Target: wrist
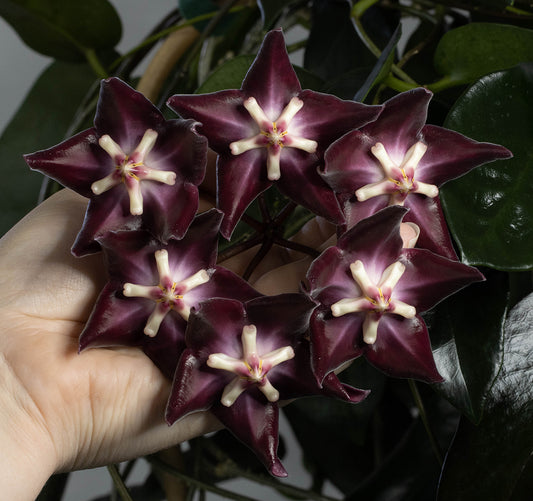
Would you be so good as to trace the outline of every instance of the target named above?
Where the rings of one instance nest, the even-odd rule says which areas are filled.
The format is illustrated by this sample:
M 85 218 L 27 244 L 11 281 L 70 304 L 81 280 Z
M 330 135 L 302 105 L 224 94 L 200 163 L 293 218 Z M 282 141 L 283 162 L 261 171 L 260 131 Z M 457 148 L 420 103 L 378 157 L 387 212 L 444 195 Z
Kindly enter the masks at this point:
M 34 403 L 16 377 L 2 353 L 0 353 L 0 451 L 0 484 L 3 496 L 7 499 L 15 499 L 21 501 L 34 500 L 51 474 L 56 470 L 56 453 L 54 445 L 44 423 L 38 418 L 39 413 Z

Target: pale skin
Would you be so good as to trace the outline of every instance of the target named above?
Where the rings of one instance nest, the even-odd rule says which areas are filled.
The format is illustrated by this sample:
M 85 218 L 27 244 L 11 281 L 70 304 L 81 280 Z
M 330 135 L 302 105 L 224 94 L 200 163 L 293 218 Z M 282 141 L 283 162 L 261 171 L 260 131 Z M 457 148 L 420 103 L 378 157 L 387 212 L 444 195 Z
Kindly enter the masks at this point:
M 0 339 L 0 483 L 5 499 L 34 500 L 51 474 L 113 463 L 161 450 L 212 430 L 220 426 L 209 413 L 199 412 L 186 417 L 170 427 L 164 422 L 164 412 L 171 384 L 142 352 L 135 348 L 90 349 L 78 355 L 78 339 L 98 295 L 107 280 L 101 253 L 76 259 L 69 250 L 82 223 L 87 200 L 68 190 L 63 190 L 50 198 L 30 213 L 0 240 L 0 316 L 2 328 Z M 296 252 L 274 247 L 251 277 L 252 284 L 263 294 L 297 292 L 312 259 Z M 295 238 L 298 242 L 320 250 L 334 244 L 334 228 L 319 218 L 309 222 Z M 238 273 L 243 271 L 256 249 L 251 249 L 221 264 Z M 209 208 L 207 203 L 201 202 L 200 211 Z
M 0 240 L 0 314 L 2 329 L 0 340 L 0 482 L 3 497 L 21 501 L 34 499 L 50 475 L 54 473 L 108 464 L 154 452 L 202 434 L 219 426 L 209 413 L 197 413 L 187 417 L 170 427 L 164 422 L 164 411 L 171 384 L 139 349 L 132 348 L 90 349 L 78 355 L 78 339 L 96 298 L 107 278 L 100 253 L 77 259 L 70 254 L 70 248 L 82 222 L 87 200 L 66 189 L 50 198 L 33 211 Z M 253 278 L 257 289 L 266 294 L 296 291 L 311 259 L 277 248 L 263 263 Z M 314 221 L 303 232 L 300 239 L 316 247 L 330 235 L 331 227 Z M 238 272 L 249 259 L 249 250 L 246 255 L 232 258 L 224 265 Z

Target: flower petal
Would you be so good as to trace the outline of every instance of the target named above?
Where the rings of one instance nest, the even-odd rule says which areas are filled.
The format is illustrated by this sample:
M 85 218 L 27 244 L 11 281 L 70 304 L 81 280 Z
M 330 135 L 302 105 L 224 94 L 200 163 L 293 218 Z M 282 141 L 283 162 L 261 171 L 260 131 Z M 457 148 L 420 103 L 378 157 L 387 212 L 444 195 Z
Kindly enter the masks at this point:
M 147 129 L 153 129 L 157 131 L 165 121 L 160 111 L 147 99 L 140 93 L 116 77 L 112 77 L 101 81 L 100 93 L 94 123 L 100 135 L 108 134 L 120 145 L 124 151 L 132 151 L 138 144 Z
M 220 396 L 225 385 L 231 378 L 217 371 L 216 372 L 205 365 L 205 359 L 196 355 L 195 350 L 187 349 L 182 354 L 178 364 L 166 410 L 166 420 L 169 425 L 189 414 L 197 411 L 210 409 Z
M 423 320 L 418 316 L 408 319 L 392 315 L 386 315 L 380 320 L 379 332 L 375 343 L 366 347 L 365 356 L 370 363 L 390 376 L 397 377 L 418 379 L 430 383 L 441 382 L 443 379 L 438 372 L 434 361 L 426 326 Z
M 317 382 L 322 385 L 327 375 L 338 369 L 345 363 L 358 357 L 363 353 L 363 349 L 359 347 L 361 343 L 364 314 L 352 314 L 334 318 L 328 308 L 319 308 L 313 314 L 311 321 L 311 352 L 313 369 Z
M 246 97 L 255 97 L 261 107 L 273 121 L 277 118 L 285 106 L 301 89 L 299 81 L 288 57 L 284 38 L 281 28 L 269 32 L 265 37 L 255 60 L 251 66 L 243 82 L 241 89 Z
M 244 98 L 240 90 L 226 90 L 214 93 L 199 95 L 175 95 L 169 98 L 166 104 L 183 118 L 192 118 L 200 122 L 199 132 L 209 138 L 209 146 L 219 154 L 229 154 L 229 143 L 250 136 L 258 132 L 257 127 L 243 105 Z
M 240 396 L 233 406 L 227 407 L 220 405 L 213 408 L 212 412 L 239 440 L 252 449 L 273 476 L 286 477 L 287 473 L 277 455 L 278 444 L 279 412 L 277 404 L 268 402 L 265 403 L 264 395 L 254 388 Z
M 425 249 L 404 249 L 402 253 L 402 261 L 406 267 L 402 280 L 395 289 L 395 298 L 408 303 L 416 307 L 418 313 L 426 311 L 448 296 L 458 291 L 471 283 L 485 280 L 483 275 L 475 268 L 464 264 L 435 254 Z
M 272 182 L 267 179 L 263 163 L 264 151 L 258 150 L 251 150 L 235 157 L 220 156 L 217 161 L 217 206 L 225 215 L 221 228 L 221 234 L 229 240 L 233 231 L 240 218 L 248 206 L 258 195 L 271 186 Z
M 426 197 L 416 194 L 407 197 L 405 205 L 409 210 L 404 219 L 405 222 L 413 222 L 420 227 L 420 233 L 417 243 L 417 247 L 426 249 L 449 259 L 458 260 L 451 238 L 441 206 L 439 197 L 433 198 Z
M 400 93 L 383 104 L 384 108 L 377 120 L 365 126 L 364 133 L 383 143 L 390 154 L 403 157 L 406 152 L 417 140 L 417 135 L 426 122 L 428 106 L 433 94 L 425 88 L 417 88 L 412 90 Z
M 91 184 L 109 174 L 114 167 L 111 158 L 98 146 L 98 136 L 95 129 L 91 128 L 81 132 L 51 148 L 23 156 L 31 169 L 37 170 L 67 187 L 88 198 L 92 197 Z

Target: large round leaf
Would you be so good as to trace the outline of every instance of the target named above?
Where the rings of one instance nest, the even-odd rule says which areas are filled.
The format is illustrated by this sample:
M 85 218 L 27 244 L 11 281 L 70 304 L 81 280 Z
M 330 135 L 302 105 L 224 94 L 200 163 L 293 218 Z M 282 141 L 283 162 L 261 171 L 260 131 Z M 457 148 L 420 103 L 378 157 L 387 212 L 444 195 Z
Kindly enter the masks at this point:
M 530 146 L 533 136 L 533 63 L 527 63 L 506 71 L 496 73 L 483 78 L 471 87 L 456 103 L 445 122 L 445 126 L 478 140 L 502 144 L 513 152 L 514 158 L 485 165 L 446 185 L 441 193 L 450 228 L 458 244 L 464 261 L 470 264 L 486 266 L 504 270 L 520 270 L 533 269 L 533 159 Z
M 492 23 L 471 23 L 450 31 L 444 35 L 438 45 L 434 55 L 434 62 L 436 70 L 445 77 L 443 82 L 446 86 L 471 83 L 483 76 L 496 71 L 510 68 L 521 62 L 528 61 L 533 61 L 533 30 Z M 439 82 L 433 89 L 439 91 Z
M 40 53 L 57 59 L 69 61 L 84 60 L 84 50 L 89 49 L 95 50 L 112 48 L 120 41 L 122 30 L 120 19 L 113 6 L 106 0 L 86 0 L 82 1 L 62 0 L 1 0 L 0 5 L 0 15 L 14 28 L 25 43 L 34 50 Z
M 462 420 L 447 457 L 441 480 L 438 499 L 443 501 L 498 500 L 525 500 L 531 498 L 531 491 L 527 486 L 528 482 L 522 477 L 531 473 L 530 459 L 533 455 L 533 294 L 527 297 L 512 310 L 505 327 L 505 340 L 503 362 L 497 367 L 499 374 L 487 397 L 485 412 L 482 420 L 477 427 L 466 420 Z
M 0 174 L 3 180 L 0 186 L 0 236 L 36 205 L 43 177 L 40 173 L 30 170 L 23 158 L 23 154 L 46 148 L 63 140 L 81 101 L 87 93 L 94 81 L 94 74 L 88 65 L 75 64 L 56 61 L 43 71 L 9 124 L 0 136 Z

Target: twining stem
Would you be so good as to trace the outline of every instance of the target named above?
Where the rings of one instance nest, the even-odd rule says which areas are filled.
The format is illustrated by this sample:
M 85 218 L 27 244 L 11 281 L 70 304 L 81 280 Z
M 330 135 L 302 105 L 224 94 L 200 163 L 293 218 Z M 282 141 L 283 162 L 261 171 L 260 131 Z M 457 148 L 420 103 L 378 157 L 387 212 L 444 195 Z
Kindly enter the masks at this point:
M 120 474 L 116 465 L 112 464 L 107 466 L 109 472 L 115 486 L 123 501 L 133 501 L 133 500 Z
M 420 416 L 428 437 L 435 456 L 441 468 L 442 468 L 443 464 L 443 455 L 431 429 L 425 408 L 420 394 L 414 380 L 408 378 L 408 383 L 414 400 L 417 407 L 419 411 Z
M 97 56 L 93 49 L 85 49 L 84 53 L 87 60 L 96 75 L 100 79 L 104 79 L 109 76 L 107 72 Z

